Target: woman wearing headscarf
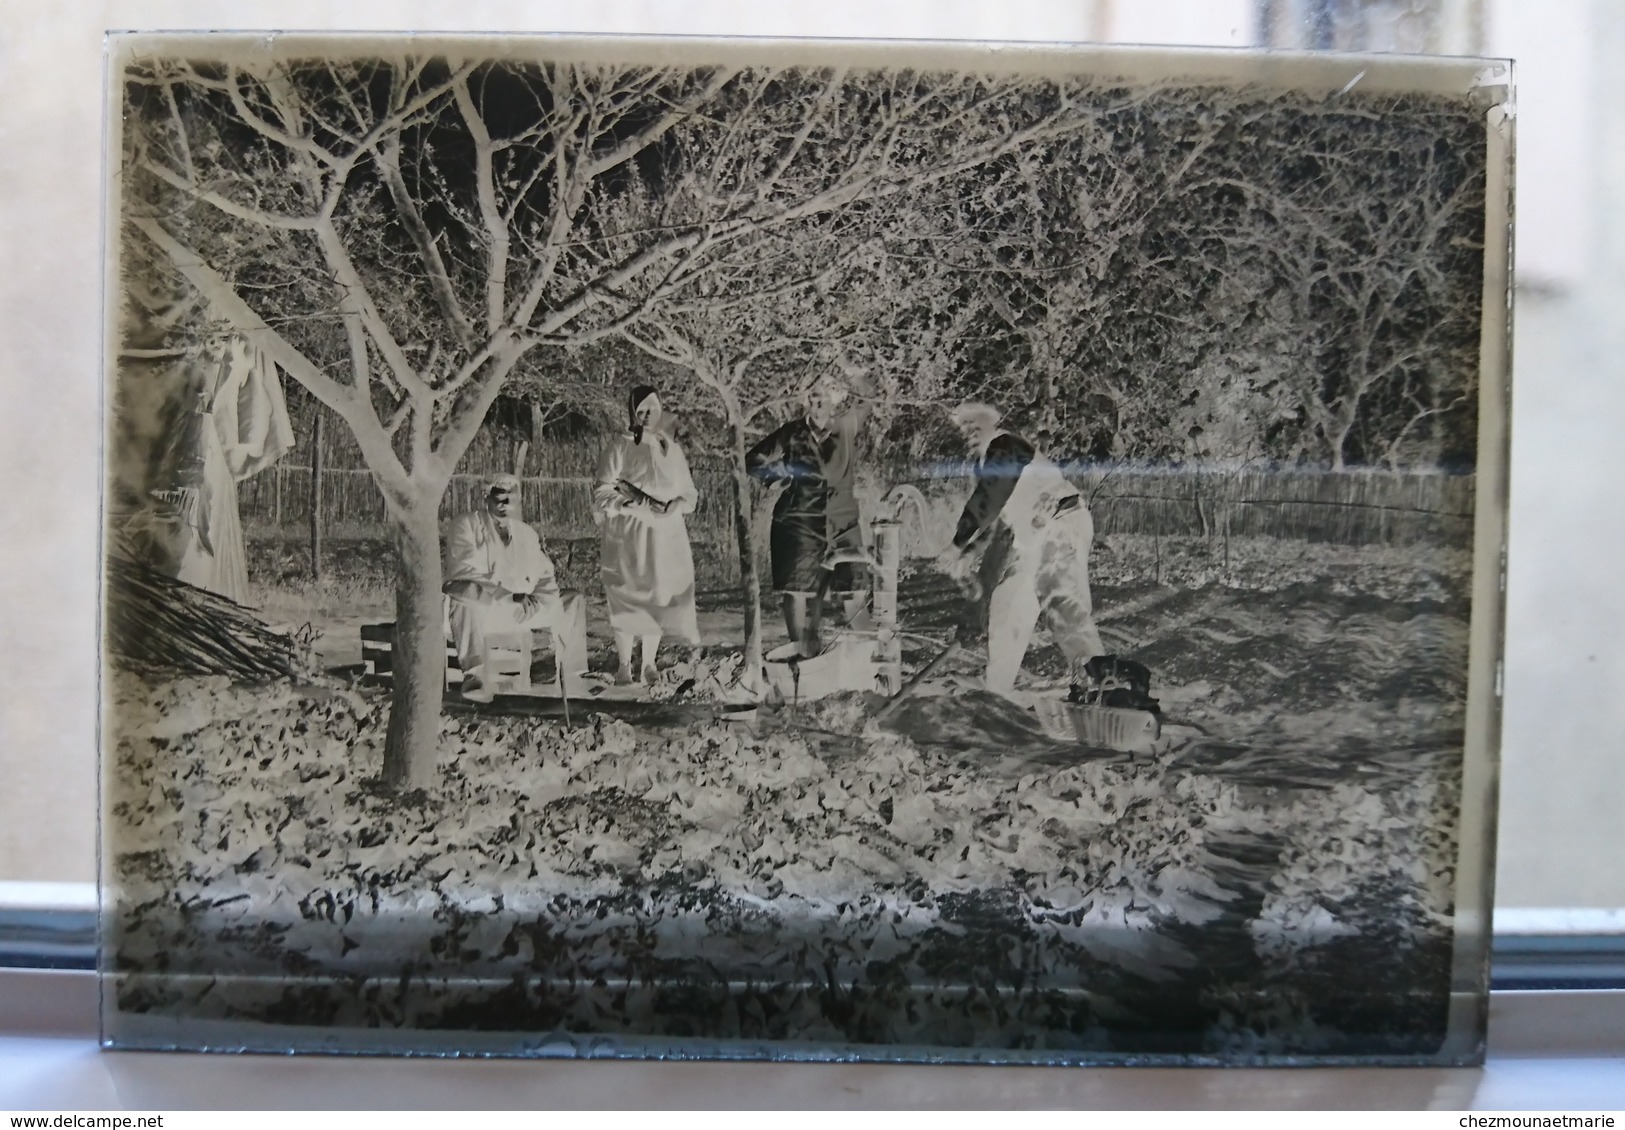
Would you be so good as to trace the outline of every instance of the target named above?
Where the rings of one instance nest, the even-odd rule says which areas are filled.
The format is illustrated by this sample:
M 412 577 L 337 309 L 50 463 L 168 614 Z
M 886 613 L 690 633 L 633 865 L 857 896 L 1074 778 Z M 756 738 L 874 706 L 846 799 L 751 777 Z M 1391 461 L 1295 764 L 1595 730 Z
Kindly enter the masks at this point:
M 635 642 L 642 640 L 642 680 L 651 684 L 657 679 L 656 656 L 662 636 L 672 636 L 696 646 L 699 642 L 695 601 L 695 572 L 684 517 L 695 509 L 697 494 L 683 450 L 664 428 L 665 415 L 656 389 L 642 384 L 631 391 L 628 402 L 629 429 L 606 450 L 600 462 L 595 498 L 602 533 L 601 568 L 618 658 L 616 684 L 633 682 L 632 658 Z
M 779 593 L 787 632 L 804 658 L 821 651 L 822 604 L 824 595 L 842 595 L 856 602 L 857 572 L 849 558 L 862 555 L 863 533 L 855 492 L 857 436 L 868 413 L 864 406 L 846 407 L 851 391 L 841 378 L 827 378 L 806 391 L 804 414 L 767 435 L 746 454 L 748 473 L 763 483 L 783 482 L 787 484 L 774 508 L 770 536 L 773 589 Z

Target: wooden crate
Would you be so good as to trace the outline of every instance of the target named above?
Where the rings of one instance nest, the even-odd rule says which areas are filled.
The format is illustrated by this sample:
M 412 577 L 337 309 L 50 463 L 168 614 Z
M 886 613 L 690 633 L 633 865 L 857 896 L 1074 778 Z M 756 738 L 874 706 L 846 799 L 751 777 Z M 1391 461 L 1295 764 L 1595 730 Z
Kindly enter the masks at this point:
M 509 639 L 499 637 L 493 640 L 491 659 L 494 668 L 494 689 L 523 690 L 530 687 L 531 633 L 522 632 Z M 395 622 L 382 622 L 361 625 L 362 657 L 364 676 L 384 683 L 392 682 L 392 659 Z M 455 647 L 449 638 L 446 643 L 445 685 L 447 689 L 459 689 L 464 678 Z

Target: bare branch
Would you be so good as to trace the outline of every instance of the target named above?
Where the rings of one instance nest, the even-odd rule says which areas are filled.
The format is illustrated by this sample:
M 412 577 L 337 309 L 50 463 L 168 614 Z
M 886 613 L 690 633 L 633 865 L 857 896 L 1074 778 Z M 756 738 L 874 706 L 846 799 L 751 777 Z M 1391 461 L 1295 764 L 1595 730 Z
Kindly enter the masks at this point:
M 409 396 L 431 395 L 431 390 L 418 374 L 390 330 L 330 220 L 324 220 L 315 230 L 325 258 L 342 291 L 341 308 L 360 317 L 398 382 Z
M 399 167 L 399 137 L 393 137 L 374 150 L 375 159 L 399 215 L 420 255 L 435 298 L 459 343 L 466 347 L 473 341 L 474 330 L 456 296 L 443 258 L 416 202 L 409 192 Z
M 286 216 L 265 212 L 239 204 L 216 192 L 203 189 L 169 168 L 149 159 L 139 161 L 139 167 L 199 201 L 235 218 L 264 227 L 282 230 L 314 230 L 320 219 L 316 216 Z
M 688 367 L 694 359 L 692 349 L 681 339 L 669 333 L 666 334 L 668 345 L 663 347 L 645 337 L 634 332 L 628 327 L 622 327 L 617 331 L 623 338 L 651 357 L 679 367 Z M 672 347 L 678 342 L 682 342 L 680 347 Z
M 522 340 L 504 330 L 492 343 L 490 365 L 473 383 L 473 395 L 465 398 L 450 407 L 446 426 L 433 450 L 433 459 L 448 475 L 474 438 L 513 368 L 531 346 L 530 342 Z
M 765 201 L 803 150 L 819 118 L 817 112 L 810 112 L 773 168 L 764 176 L 756 194 L 758 202 Z M 814 106 L 834 104 L 848 72 L 844 67 L 833 71 L 823 93 L 812 101 Z
M 381 138 L 398 132 L 412 123 L 414 119 L 448 94 L 454 94 L 476 68 L 474 63 L 465 61 L 454 67 L 446 79 L 419 92 L 416 96 L 405 101 L 374 125 L 361 140 L 360 147 L 370 149 Z M 421 60 L 416 62 L 405 87 L 409 87 L 421 74 L 427 62 Z
M 364 330 L 360 318 L 354 314 L 345 316 L 345 326 L 350 353 L 355 386 L 357 390 L 357 398 L 364 401 L 370 406 L 370 359 Z
M 586 171 L 586 178 L 591 179 L 619 166 L 652 145 L 673 128 L 686 120 L 713 98 L 735 77 L 736 71 L 720 68 L 702 90 L 646 127 L 617 145 L 614 149 L 592 161 Z
M 186 173 L 186 179 L 195 183 L 196 179 L 186 127 L 174 94 L 173 84 L 168 81 L 161 83 L 166 103 L 175 131 L 177 143 Z
M 290 150 L 304 155 L 330 167 L 336 167 L 340 162 L 336 156 L 310 139 L 294 135 L 286 129 L 279 127 L 253 110 L 242 93 L 239 83 L 240 72 L 234 67 L 228 69 L 224 87 L 238 116 L 258 134 Z
M 228 282 L 195 252 L 166 231 L 154 218 L 131 218 L 128 222 L 164 253 L 179 272 L 238 330 L 266 350 L 273 361 L 349 424 L 370 466 L 384 485 L 404 490 L 408 475 L 392 451 L 388 436 L 379 425 L 369 403 L 364 407 L 358 403 L 355 389 L 337 383 L 270 326 L 240 298 Z
M 506 302 L 506 289 L 509 246 L 509 231 L 495 194 L 493 159 L 494 148 L 491 136 L 469 90 L 468 75 L 464 73 L 453 86 L 454 97 L 462 118 L 474 141 L 476 162 L 475 175 L 476 192 L 487 245 L 485 329 L 487 333 L 494 335 L 502 324 Z

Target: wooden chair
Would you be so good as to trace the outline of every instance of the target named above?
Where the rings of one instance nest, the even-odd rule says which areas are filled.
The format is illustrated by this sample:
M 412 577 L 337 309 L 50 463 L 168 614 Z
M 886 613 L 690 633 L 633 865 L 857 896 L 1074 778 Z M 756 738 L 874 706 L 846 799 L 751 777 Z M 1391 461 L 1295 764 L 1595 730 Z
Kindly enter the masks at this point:
M 530 630 L 514 628 L 510 631 L 487 633 L 487 674 L 493 692 L 524 693 L 531 689 L 530 673 L 533 656 L 533 635 Z M 443 600 L 443 625 L 447 646 L 446 684 L 447 690 L 459 688 L 465 674 L 459 666 L 450 620 L 451 597 L 445 596 Z

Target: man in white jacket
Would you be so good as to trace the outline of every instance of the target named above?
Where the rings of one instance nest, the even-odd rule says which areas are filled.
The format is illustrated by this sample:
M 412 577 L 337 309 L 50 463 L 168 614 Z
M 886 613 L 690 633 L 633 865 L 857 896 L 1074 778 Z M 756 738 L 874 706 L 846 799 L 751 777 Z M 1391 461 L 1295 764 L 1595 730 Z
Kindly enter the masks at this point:
M 488 670 L 489 636 L 546 628 L 553 633 L 563 692 L 575 697 L 587 667 L 585 603 L 580 594 L 561 592 L 553 564 L 542 549 L 537 531 L 517 518 L 519 483 L 515 476 L 498 476 L 487 481 L 484 508 L 458 516 L 451 524 L 446 545 L 444 590 L 450 597 L 451 630 L 464 676 L 462 695 L 470 700 L 488 702 L 493 696 Z
M 1074 683 L 1082 682 L 1085 663 L 1105 652 L 1093 618 L 1088 571 L 1094 524 L 1082 497 L 1056 465 L 1021 438 L 999 428 L 1000 412 L 986 404 L 962 403 L 953 416 L 976 458 L 973 468 L 976 485 L 963 510 L 951 545 L 942 556 L 943 569 L 958 578 L 969 575 L 975 550 L 984 550 L 978 572 L 988 634 L 987 688 L 1001 694 L 1011 692 L 1040 612 L 1044 613 L 1052 636 L 1071 664 Z

